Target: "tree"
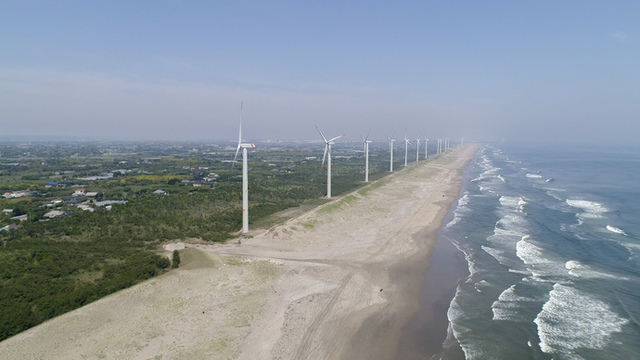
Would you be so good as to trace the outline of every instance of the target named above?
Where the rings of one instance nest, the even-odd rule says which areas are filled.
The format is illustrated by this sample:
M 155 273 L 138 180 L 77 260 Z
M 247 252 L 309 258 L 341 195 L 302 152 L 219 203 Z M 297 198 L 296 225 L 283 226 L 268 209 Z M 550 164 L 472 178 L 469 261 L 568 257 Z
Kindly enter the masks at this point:
M 180 263 L 180 256 L 178 250 L 174 250 L 172 260 L 172 268 L 178 268 Z

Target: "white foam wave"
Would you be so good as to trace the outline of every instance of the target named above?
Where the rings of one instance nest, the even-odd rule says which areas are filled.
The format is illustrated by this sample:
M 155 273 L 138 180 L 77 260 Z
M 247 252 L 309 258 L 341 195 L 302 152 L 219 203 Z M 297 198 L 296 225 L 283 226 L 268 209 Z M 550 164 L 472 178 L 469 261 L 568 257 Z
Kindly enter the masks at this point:
M 512 208 L 520 212 L 524 212 L 524 207 L 527 203 L 526 199 L 523 197 L 501 196 L 499 200 L 502 206 L 509 208 Z
M 498 180 L 499 179 L 504 183 L 506 183 L 507 182 L 505 178 L 501 175 L 497 175 Z
M 516 285 L 514 284 L 505 290 L 499 295 L 498 299 L 492 303 L 493 320 L 511 320 L 518 321 L 524 319 L 522 314 L 517 310 L 523 306 L 523 303 L 529 303 L 536 300 L 531 298 L 520 296 L 516 294 Z
M 534 320 L 538 328 L 541 350 L 546 353 L 556 355 L 562 358 L 580 358 L 575 351 L 582 348 L 597 349 L 601 348 L 609 343 L 611 334 L 622 331 L 622 326 L 628 323 L 628 320 L 620 317 L 607 304 L 572 287 L 555 283 L 549 295 L 549 299 L 543 306 L 542 310 Z M 579 314 L 575 312 L 579 309 Z
M 501 196 L 499 200 L 501 204 L 502 205 L 508 207 L 516 207 L 518 203 L 519 198 L 518 197 L 502 196 Z
M 482 280 L 479 282 L 474 284 L 474 287 L 477 292 L 480 293 L 484 290 L 482 289 L 490 286 L 490 285 L 486 280 Z
M 574 260 L 570 260 L 565 263 L 565 267 L 568 271 L 571 276 L 582 278 L 597 278 L 606 279 L 627 280 L 631 280 L 628 277 L 618 276 L 597 271 L 590 267 L 578 261 Z
M 538 179 L 542 178 L 542 175 L 537 174 L 527 173 L 526 176 L 527 178 Z
M 458 208 L 463 207 L 468 204 L 470 198 L 468 192 L 466 192 L 458 201 Z
M 609 225 L 606 225 L 606 229 L 612 232 L 626 236 L 628 235 L 621 229 L 620 228 Z
M 609 211 L 605 206 L 597 202 L 585 200 L 567 199 L 566 203 L 572 207 L 578 208 L 583 210 L 582 217 L 587 218 L 598 218 L 602 217 L 602 214 Z
M 516 253 L 519 258 L 527 265 L 542 264 L 549 262 L 544 256 L 542 250 L 529 241 L 531 236 L 527 235 L 523 236 L 521 240 L 517 242 L 516 247 Z
M 506 255 L 504 250 L 498 249 L 491 247 L 483 245 L 482 244 L 481 248 L 490 255 L 497 260 L 502 264 L 503 264 L 509 261 L 509 257 Z
M 554 198 L 559 201 L 564 201 L 564 199 L 553 193 L 555 192 L 552 191 L 557 191 L 553 189 L 549 189 L 546 194 Z

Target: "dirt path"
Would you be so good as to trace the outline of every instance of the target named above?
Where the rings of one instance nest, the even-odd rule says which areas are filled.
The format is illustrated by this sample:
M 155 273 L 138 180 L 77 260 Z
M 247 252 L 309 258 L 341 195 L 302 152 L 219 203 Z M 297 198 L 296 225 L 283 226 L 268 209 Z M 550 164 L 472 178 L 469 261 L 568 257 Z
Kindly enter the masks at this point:
M 9 358 L 56 359 L 107 358 L 132 359 L 230 359 L 383 359 L 394 358 L 402 328 L 417 309 L 421 283 L 443 218 L 458 194 L 461 183 L 461 172 L 476 151 L 471 147 L 464 147 L 430 161 L 419 163 L 268 230 L 252 232 L 253 238 L 242 240 L 242 244 L 206 245 L 188 245 L 181 269 L 112 295 L 73 312 L 56 318 L 17 336 L 0 343 L 0 353 Z

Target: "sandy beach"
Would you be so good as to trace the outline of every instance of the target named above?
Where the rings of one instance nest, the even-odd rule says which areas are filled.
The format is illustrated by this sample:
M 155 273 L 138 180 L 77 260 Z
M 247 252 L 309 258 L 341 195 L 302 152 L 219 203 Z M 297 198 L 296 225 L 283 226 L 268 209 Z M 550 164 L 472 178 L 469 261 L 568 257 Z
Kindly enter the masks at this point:
M 420 307 L 419 300 L 429 257 L 434 248 L 443 219 L 458 195 L 462 181 L 462 171 L 475 154 L 475 147 L 464 146 L 426 162 L 420 162 L 268 230 L 252 230 L 251 237 L 225 244 L 189 244 L 181 251 L 182 265 L 179 269 L 114 294 L 67 314 L 58 317 L 0 343 L 0 354 L 7 359 L 362 359 L 396 359 L 402 330 Z

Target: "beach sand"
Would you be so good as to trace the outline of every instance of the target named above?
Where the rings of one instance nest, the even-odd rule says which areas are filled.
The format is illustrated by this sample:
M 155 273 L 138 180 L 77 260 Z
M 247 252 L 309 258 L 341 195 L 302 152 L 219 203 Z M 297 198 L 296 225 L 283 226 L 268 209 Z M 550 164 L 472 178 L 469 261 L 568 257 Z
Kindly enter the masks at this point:
M 240 244 L 186 244 L 187 249 L 181 251 L 181 268 L 114 294 L 81 308 L 53 319 L 0 343 L 0 355 L 12 359 L 340 359 L 395 359 L 403 329 L 420 307 L 420 297 L 430 255 L 436 244 L 438 229 L 460 190 L 463 170 L 475 153 L 475 147 L 465 145 L 429 161 L 416 164 L 268 230 L 255 230 Z

